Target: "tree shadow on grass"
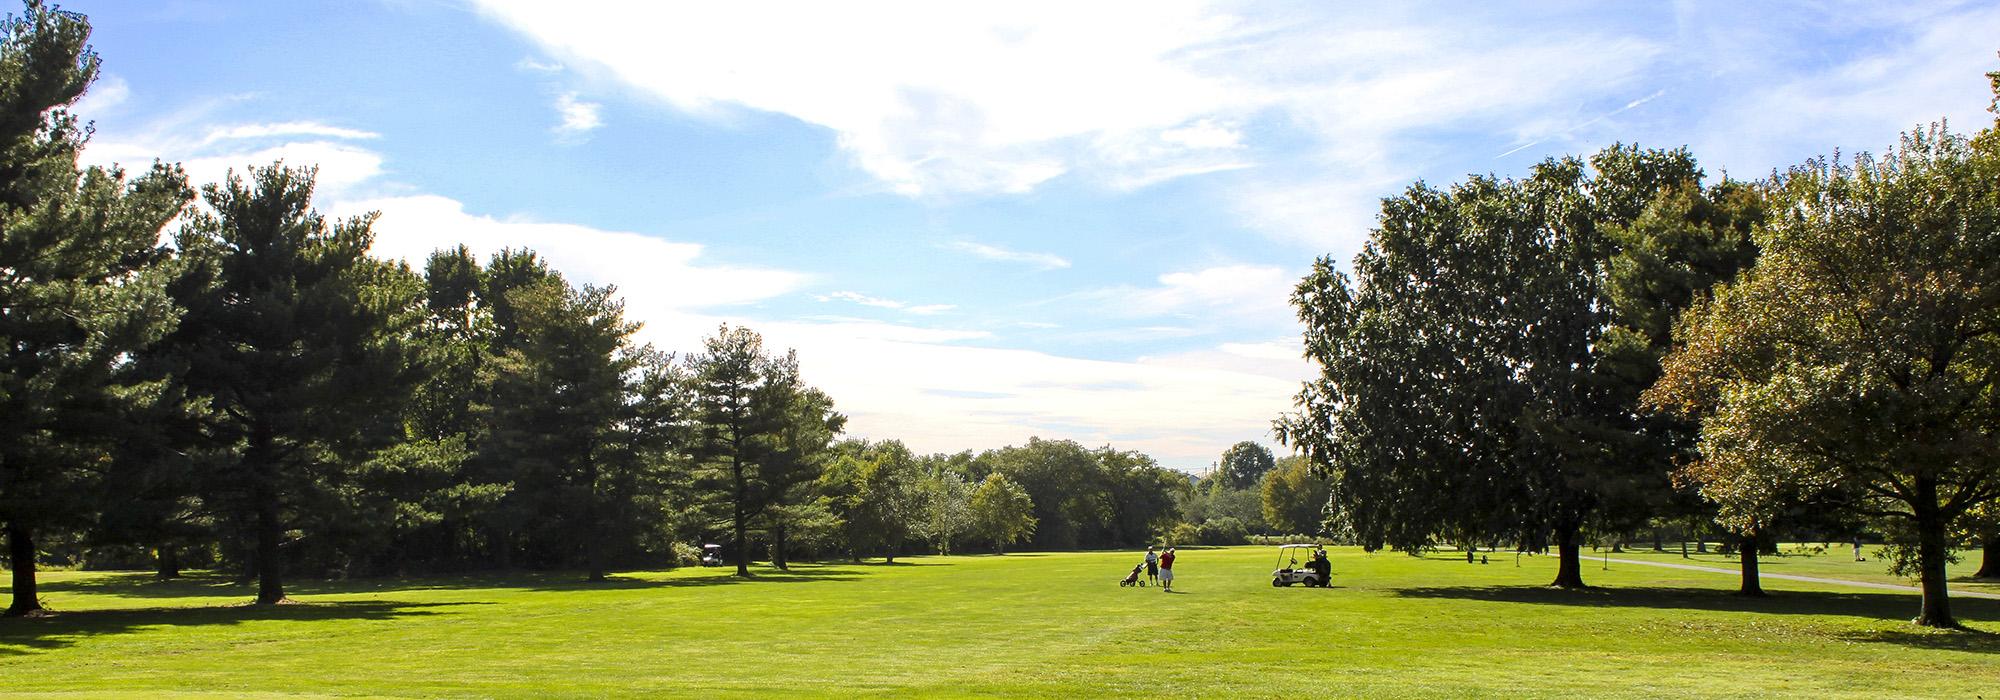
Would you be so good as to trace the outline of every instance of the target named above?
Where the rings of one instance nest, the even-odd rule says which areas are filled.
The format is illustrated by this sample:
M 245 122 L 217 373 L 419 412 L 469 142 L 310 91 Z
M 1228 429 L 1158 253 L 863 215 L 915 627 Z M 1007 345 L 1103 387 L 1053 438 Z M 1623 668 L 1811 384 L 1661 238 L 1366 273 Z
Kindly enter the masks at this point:
M 703 569 L 694 574 L 655 578 L 613 574 L 606 581 L 589 582 L 580 572 L 566 571 L 486 573 L 443 576 L 365 578 L 340 580 L 312 579 L 294 580 L 286 584 L 287 593 L 294 596 L 339 595 L 436 590 L 506 589 L 540 591 L 605 590 L 700 587 L 737 584 L 796 583 L 858 580 L 867 568 L 882 564 L 852 565 L 794 564 L 790 571 L 759 567 L 749 579 L 735 576 L 732 566 Z M 256 585 L 217 575 L 191 574 L 179 579 L 158 582 L 147 573 L 104 573 L 83 578 L 41 582 L 41 593 L 95 595 L 145 599 L 179 599 L 201 597 L 255 597 Z
M 96 636 L 125 633 L 144 628 L 242 624 L 246 622 L 272 620 L 307 621 L 330 620 L 391 620 L 445 614 L 444 608 L 492 603 L 466 601 L 427 603 L 384 601 L 345 601 L 322 603 L 295 603 L 262 606 L 244 605 L 169 608 L 157 607 L 59 612 L 45 617 L 0 619 L 0 657 L 68 648 Z
M 1398 597 L 1467 600 L 1522 604 L 1617 608 L 1676 609 L 1764 614 L 1844 616 L 1889 621 L 1907 621 L 1917 612 L 1918 598 L 1914 594 L 1810 591 L 1783 591 L 1761 598 L 1745 597 L 1719 589 L 1671 587 L 1624 587 L 1572 590 L 1547 587 L 1502 586 L 1460 586 L 1393 589 Z M 1974 629 L 1961 632 L 1912 629 L 1862 633 L 1843 636 L 1854 641 L 1867 641 L 2000 654 L 2000 635 Z M 1952 610 L 1961 622 L 2000 622 L 2000 600 L 1952 598 Z

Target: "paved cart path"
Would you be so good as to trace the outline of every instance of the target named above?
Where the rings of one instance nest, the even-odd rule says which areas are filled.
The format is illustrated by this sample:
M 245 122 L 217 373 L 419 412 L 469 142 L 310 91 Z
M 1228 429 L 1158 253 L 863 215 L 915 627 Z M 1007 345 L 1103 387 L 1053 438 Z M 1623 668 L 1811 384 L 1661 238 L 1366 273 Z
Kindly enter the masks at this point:
M 1760 579 L 1775 579 L 1870 588 L 1921 594 L 1921 588 L 1914 586 L 1784 574 L 1766 573 L 1760 572 Z M 1741 570 L 1703 566 L 1616 558 L 1611 558 L 1610 562 L 1727 574 L 1740 576 Z M 1953 598 L 1979 598 L 2000 600 L 2000 594 L 1959 590 L 1950 590 L 1949 595 Z

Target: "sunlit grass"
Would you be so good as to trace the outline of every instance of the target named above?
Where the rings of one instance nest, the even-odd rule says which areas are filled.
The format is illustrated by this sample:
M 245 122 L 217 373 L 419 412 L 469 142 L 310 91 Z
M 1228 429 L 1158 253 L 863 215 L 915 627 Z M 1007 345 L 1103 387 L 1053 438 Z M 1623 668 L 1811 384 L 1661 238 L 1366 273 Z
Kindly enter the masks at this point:
M 159 695 L 166 692 L 424 696 L 772 695 L 1277 696 L 1539 697 L 1682 696 L 1970 697 L 2000 687 L 2000 635 L 1919 631 L 1906 622 L 1917 611 L 1914 595 L 1770 580 L 1771 600 L 1737 599 L 1731 576 L 1594 562 L 1584 571 L 1593 591 L 1542 589 L 1554 572 L 1548 557 L 1492 556 L 1485 566 L 1445 553 L 1426 558 L 1335 550 L 1335 589 L 1271 588 L 1272 549 L 1242 548 L 1182 551 L 1176 593 L 1116 586 L 1139 553 L 1077 553 L 915 558 L 893 565 L 810 564 L 740 582 L 719 569 L 626 573 L 598 585 L 564 574 L 308 583 L 292 588 L 299 605 L 245 608 L 252 590 L 209 578 L 154 584 L 140 575 L 59 572 L 48 576 L 45 597 L 58 617 L 0 621 L 0 687 L 11 692 Z M 1978 630 L 2000 631 L 2000 600 L 1956 600 L 1955 612 Z

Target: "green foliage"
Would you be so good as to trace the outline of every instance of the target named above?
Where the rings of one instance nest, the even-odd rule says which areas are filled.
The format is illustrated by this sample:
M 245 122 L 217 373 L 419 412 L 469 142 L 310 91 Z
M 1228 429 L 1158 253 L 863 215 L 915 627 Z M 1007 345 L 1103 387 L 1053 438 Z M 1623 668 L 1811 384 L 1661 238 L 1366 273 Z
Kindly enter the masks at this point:
M 872 443 L 861 440 L 846 440 L 834 446 L 835 458 L 820 480 L 820 487 L 830 500 L 831 509 L 844 525 L 843 536 L 848 552 L 857 561 L 868 553 L 880 553 L 891 561 L 912 534 L 912 526 L 922 509 L 922 494 L 919 484 L 923 476 L 916 457 L 899 441 Z
M 1248 532 L 1242 522 L 1235 518 L 1226 516 L 1203 521 L 1196 529 L 1196 540 L 1199 544 L 1217 546 L 1239 545 L 1247 542 Z
M 1179 518 L 1174 494 L 1187 488 L 1186 476 L 1160 467 L 1143 454 L 1112 449 L 1088 450 L 1073 441 L 1032 438 L 1024 445 L 988 450 L 973 460 L 974 473 L 1000 473 L 1021 487 L 1030 496 L 1037 525 L 1033 535 L 1034 546 L 1047 549 L 1138 545 L 1150 540 L 1158 530 Z
M 1222 454 L 1213 482 L 1237 490 L 1254 489 L 1268 472 L 1275 466 L 1275 458 L 1268 449 L 1253 441 L 1244 441 L 1234 444 Z
M 1003 474 L 993 473 L 988 475 L 972 494 L 969 505 L 972 520 L 971 531 L 977 538 L 992 544 L 996 553 L 1004 553 L 1007 546 L 1032 536 L 1037 524 L 1032 499 L 1027 493 Z
M 1278 461 L 1276 468 L 1266 474 L 1260 485 L 1262 509 L 1266 522 L 1279 531 L 1297 533 L 1318 533 L 1324 530 L 1322 525 L 1330 497 L 1330 488 L 1326 479 L 1313 473 L 1307 460 L 1296 457 L 1288 457 Z
M 1618 250 L 1617 230 L 1630 239 L 1648 240 L 1654 224 L 1632 228 L 1651 211 L 1655 224 L 1667 215 L 1664 192 L 1692 189 L 1701 173 L 1688 153 L 1613 146 L 1584 163 L 1574 159 L 1543 162 L 1521 181 L 1476 176 L 1442 191 L 1420 183 L 1384 203 L 1377 227 L 1348 277 L 1331 258 L 1322 258 L 1294 292 L 1309 355 L 1322 369 L 1297 397 L 1298 411 L 1277 421 L 1278 436 L 1329 477 L 1339 516 L 1365 546 L 1420 551 L 1442 541 L 1474 541 L 1504 537 L 1535 543 L 1553 532 L 1566 562 L 1558 585 L 1582 586 L 1576 552 L 1578 533 L 1592 519 L 1643 520 L 1643 494 L 1666 490 L 1670 451 L 1657 449 L 1633 416 L 1641 375 L 1606 358 L 1620 346 L 1607 273 Z
M 99 491 L 114 454 L 141 440 L 143 413 L 169 398 L 161 384 L 137 369 L 132 357 L 172 329 L 180 314 L 164 292 L 169 253 L 157 244 L 162 227 L 180 213 L 192 196 L 180 169 L 160 166 L 129 182 L 122 170 L 92 167 L 79 172 L 76 160 L 86 134 L 66 111 L 96 76 L 98 61 L 86 44 L 91 28 L 81 16 L 30 3 L 0 24 L 0 208 L 0 339 L 7 349 L 0 360 L 0 458 L 0 521 L 6 521 L 17 595 L 7 612 L 20 615 L 39 609 L 33 584 L 38 529 L 82 526 L 111 494 Z
M 1849 165 L 1821 159 L 1793 169 L 1773 184 L 1771 208 L 1780 213 L 1759 233 L 1762 257 L 1741 279 L 1689 311 L 1675 332 L 1682 345 L 1666 362 L 1664 375 L 1647 399 L 1701 420 L 1700 460 L 1688 471 L 1737 527 L 1762 517 L 1785 499 L 1850 489 L 1863 513 L 1899 522 L 1892 531 L 1909 533 L 1899 544 L 1914 546 L 1926 594 L 1920 624 L 1952 626 L 1943 580 L 1950 527 L 1977 506 L 2000 497 L 2000 396 L 1993 384 L 2000 376 L 2000 256 L 2000 140 L 1991 129 L 1973 141 L 1936 127 L 1911 134 L 1881 158 L 1862 156 Z
M 187 264 L 171 286 L 174 298 L 187 312 L 165 351 L 182 367 L 186 390 L 207 400 L 204 450 L 216 455 L 202 479 L 209 500 L 255 532 L 254 563 L 263 584 L 258 601 L 271 604 L 283 599 L 280 547 L 302 525 L 308 534 L 341 521 L 342 503 L 360 457 L 401 435 L 395 422 L 409 393 L 409 341 L 421 316 L 420 286 L 408 270 L 368 258 L 372 215 L 330 224 L 310 209 L 314 172 L 275 165 L 203 189 L 208 209 L 193 213 L 175 241 Z
M 952 542 L 970 531 L 975 521 L 971 505 L 975 488 L 960 475 L 948 469 L 931 469 L 919 479 L 916 486 L 918 506 L 916 516 L 911 526 L 912 534 L 930 544 L 933 551 L 941 555 L 950 555 Z
M 767 517 L 778 507 L 774 529 L 781 564 L 786 505 L 806 502 L 804 487 L 817 480 L 828 454 L 828 446 L 844 424 L 844 418 L 833 412 L 831 398 L 802 384 L 795 353 L 775 357 L 764 350 L 762 337 L 748 328 L 723 326 L 705 342 L 706 352 L 688 359 L 695 433 L 690 453 L 711 486 L 706 490 L 727 504 L 739 575 L 747 576 L 751 523 Z

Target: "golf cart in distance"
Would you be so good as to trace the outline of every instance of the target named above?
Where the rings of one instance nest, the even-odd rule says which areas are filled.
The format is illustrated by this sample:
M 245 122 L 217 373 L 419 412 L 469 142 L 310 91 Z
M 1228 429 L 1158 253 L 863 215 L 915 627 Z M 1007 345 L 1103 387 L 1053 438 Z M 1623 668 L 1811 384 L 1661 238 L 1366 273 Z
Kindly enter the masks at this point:
M 702 544 L 702 551 L 699 561 L 701 566 L 718 566 L 723 563 L 722 548 L 721 544 Z
M 1317 544 L 1286 544 L 1279 547 L 1278 567 L 1273 571 L 1272 586 L 1277 587 L 1286 587 L 1296 584 L 1303 584 L 1309 587 L 1327 587 L 1330 577 L 1330 564 L 1322 557 L 1315 557 L 1313 553 L 1321 548 Z M 1299 558 L 1303 555 L 1306 560 L 1302 563 Z

